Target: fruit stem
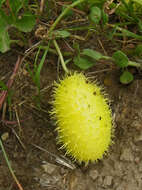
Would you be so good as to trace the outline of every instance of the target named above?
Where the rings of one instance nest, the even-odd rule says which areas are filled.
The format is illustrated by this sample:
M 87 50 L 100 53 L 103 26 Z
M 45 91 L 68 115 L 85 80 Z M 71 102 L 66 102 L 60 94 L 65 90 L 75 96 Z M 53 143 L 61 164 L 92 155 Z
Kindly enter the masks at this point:
M 138 67 L 142 68 L 142 64 L 132 61 L 129 61 L 128 64 L 130 66 Z
M 66 73 L 70 73 L 69 72 L 64 61 L 64 59 L 59 47 L 56 40 L 53 40 L 54 45 L 57 51 L 60 58 L 61 62 L 63 68 Z

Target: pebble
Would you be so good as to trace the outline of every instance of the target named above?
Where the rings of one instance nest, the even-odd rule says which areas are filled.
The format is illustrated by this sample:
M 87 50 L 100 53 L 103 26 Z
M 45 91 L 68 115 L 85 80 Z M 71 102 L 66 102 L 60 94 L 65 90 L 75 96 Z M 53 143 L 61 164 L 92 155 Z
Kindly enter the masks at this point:
M 46 187 L 50 187 L 48 186 L 52 187 L 53 185 L 53 187 L 58 185 L 56 184 L 60 181 L 61 183 L 61 176 L 59 175 L 53 176 L 55 175 L 42 174 L 39 179 L 39 182 L 41 186 Z
M 68 171 L 68 170 L 62 167 L 60 169 L 60 174 L 63 175 L 67 173 Z
M 44 187 L 48 187 L 50 185 L 51 187 L 51 183 L 52 179 L 50 179 L 51 177 L 45 175 L 47 174 L 45 174 L 41 176 L 39 180 L 40 185 Z
M 105 176 L 104 181 L 104 186 L 110 186 L 112 183 L 113 177 L 111 176 Z
M 97 179 L 99 174 L 97 170 L 95 170 L 91 169 L 89 172 L 89 176 L 93 179 L 91 180 L 96 180 Z
M 140 160 L 139 156 L 138 158 L 137 156 L 134 160 L 136 164 L 139 164 Z
M 134 140 L 136 143 L 142 141 L 142 133 L 138 134 L 140 135 L 135 136 Z
M 9 138 L 9 134 L 10 133 L 6 132 L 2 134 L 1 137 L 2 140 L 5 141 Z
M 134 159 L 132 152 L 130 148 L 124 148 L 122 151 L 120 158 L 121 161 L 133 161 Z
M 58 168 L 56 165 L 48 163 L 47 161 L 46 163 L 42 164 L 42 167 L 46 173 L 51 174 Z

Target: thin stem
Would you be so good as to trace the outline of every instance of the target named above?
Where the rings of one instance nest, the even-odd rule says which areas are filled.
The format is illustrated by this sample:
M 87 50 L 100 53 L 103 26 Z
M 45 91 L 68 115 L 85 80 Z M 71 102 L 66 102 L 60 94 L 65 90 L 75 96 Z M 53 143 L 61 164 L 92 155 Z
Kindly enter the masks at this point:
M 127 36 L 130 37 L 140 40 L 142 40 L 142 36 L 141 36 L 130 31 L 122 28 L 118 26 L 117 26 L 114 24 L 106 24 L 109 26 L 116 29 L 117 30 L 123 33 L 122 34 L 123 36 Z
M 61 61 L 62 66 L 65 72 L 68 73 L 69 72 L 65 64 L 63 56 L 58 45 L 56 40 L 53 40 L 54 45 L 57 51 Z
M 0 140 L 0 146 L 2 150 L 3 154 L 7 164 L 12 176 L 14 179 L 16 183 L 20 190 L 24 190 L 23 189 L 17 178 L 14 173 L 12 168 L 8 159 L 8 157 L 5 150 L 1 139 Z
M 64 10 L 55 21 L 52 25 L 50 29 L 49 30 L 49 35 L 50 35 L 56 26 L 60 21 L 66 14 L 70 9 L 85 1 L 87 0 L 78 0 L 76 1 L 70 5 L 68 6 L 66 6 L 68 7 L 64 9 Z
M 58 55 L 57 51 L 55 49 L 49 48 L 48 52 L 49 50 L 49 52 L 55 54 L 53 55 Z M 74 54 L 71 52 L 63 52 L 62 55 L 65 56 L 72 56 Z M 45 46 L 40 46 L 42 47 L 40 48 L 45 50 L 47 47 Z
M 89 30 L 93 29 L 96 30 L 96 27 L 88 25 L 89 26 L 84 26 L 72 27 L 64 28 L 65 30 L 72 31 L 78 31 L 81 30 L 79 31 L 84 30 Z
M 108 56 L 102 56 L 102 59 L 108 60 L 112 60 L 112 57 Z
M 132 61 L 129 61 L 128 64 L 130 66 L 138 67 L 142 68 L 142 64 Z

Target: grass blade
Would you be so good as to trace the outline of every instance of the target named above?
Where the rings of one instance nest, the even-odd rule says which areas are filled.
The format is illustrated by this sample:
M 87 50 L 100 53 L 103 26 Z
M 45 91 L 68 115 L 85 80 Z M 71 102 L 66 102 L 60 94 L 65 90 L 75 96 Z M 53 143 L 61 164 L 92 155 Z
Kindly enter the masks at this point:
M 38 88 L 39 91 L 40 89 L 40 73 L 44 63 L 48 50 L 49 50 L 50 43 L 49 41 L 47 48 L 46 48 L 41 60 L 37 68 L 36 67 L 36 71 L 34 79 L 36 84 Z M 40 51 L 40 48 L 39 49 Z
M 12 176 L 16 183 L 19 189 L 19 190 L 23 190 L 23 189 L 16 176 L 17 175 L 15 175 L 10 163 L 7 155 L 5 150 L 1 139 L 0 140 L 0 146 L 1 148 L 5 159 L 8 167 L 10 171 Z

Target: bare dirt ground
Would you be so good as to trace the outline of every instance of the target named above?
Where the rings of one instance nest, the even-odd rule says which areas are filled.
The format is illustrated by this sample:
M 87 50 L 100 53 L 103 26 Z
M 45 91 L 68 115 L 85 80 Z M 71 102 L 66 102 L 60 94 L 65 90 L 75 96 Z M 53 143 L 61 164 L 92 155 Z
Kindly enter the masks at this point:
M 9 124 L 1 122 L 0 125 L 0 133 L 3 138 L 3 142 L 12 167 L 24 190 L 109 190 L 142 190 L 142 150 L 141 152 L 142 144 L 142 77 L 136 72 L 135 80 L 129 85 L 123 85 L 119 83 L 119 70 L 107 65 L 98 64 L 88 71 L 85 74 L 90 77 L 90 80 L 95 80 L 96 77 L 100 83 L 105 86 L 105 89 L 109 96 L 112 103 L 112 108 L 115 120 L 115 134 L 114 143 L 111 147 L 108 155 L 102 160 L 96 163 L 91 163 L 87 166 L 71 163 L 70 157 L 66 160 L 64 157 L 64 152 L 60 150 L 56 142 L 55 123 L 50 119 L 49 114 L 51 107 L 50 103 L 51 99 L 53 81 L 58 79 L 58 76 L 62 75 L 61 69 L 57 70 L 56 60 L 52 57 L 48 57 L 42 70 L 41 81 L 41 109 L 39 110 L 36 106 L 36 88 L 32 81 L 26 68 L 25 64 L 22 64 L 12 87 L 12 101 L 11 110 L 6 109 L 5 120 L 9 120 L 10 116 L 12 121 L 17 121 L 17 117 L 20 121 L 20 124 L 15 123 Z M 9 171 L 3 156 L 2 151 L 0 151 L 0 190 L 14 190 L 18 189 Z M 13 52 L 4 55 L 0 54 L 0 79 L 7 81 L 11 74 L 17 58 Z M 43 148 L 47 150 L 47 152 L 39 149 L 35 145 Z M 31 65 L 31 58 L 27 59 Z M 1 111 L 2 116 L 3 111 Z

